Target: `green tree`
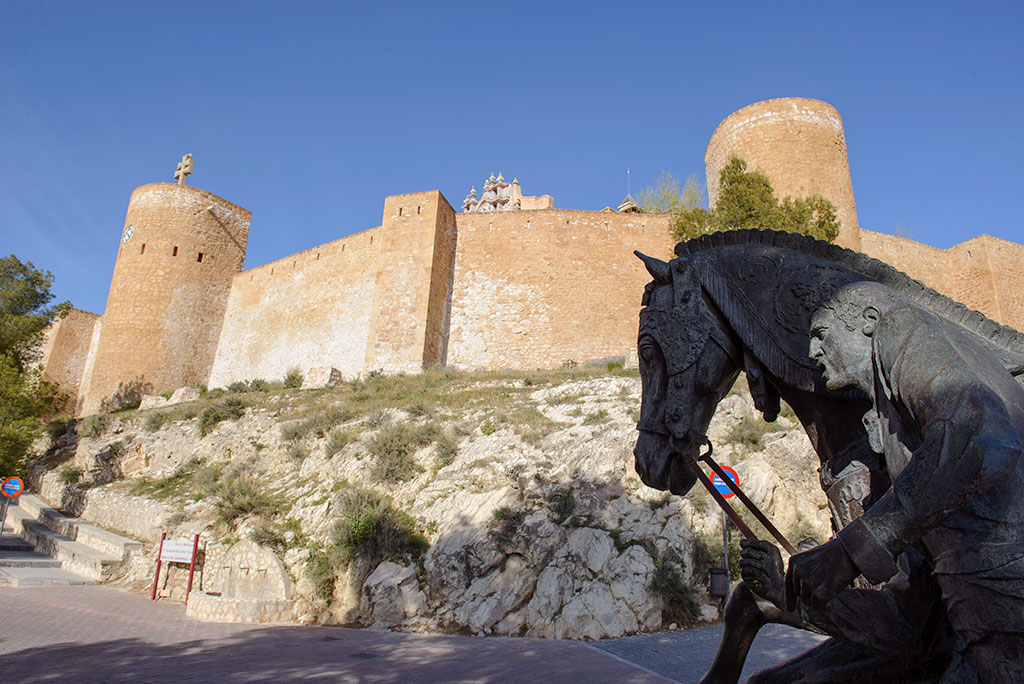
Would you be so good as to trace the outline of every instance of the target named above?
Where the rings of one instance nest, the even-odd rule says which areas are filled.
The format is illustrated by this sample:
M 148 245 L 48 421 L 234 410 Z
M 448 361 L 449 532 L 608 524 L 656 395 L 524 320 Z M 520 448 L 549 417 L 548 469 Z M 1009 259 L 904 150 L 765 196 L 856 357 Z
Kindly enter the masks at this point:
M 36 269 L 31 262 L 21 262 L 14 254 L 0 259 L 0 354 L 10 355 L 20 372 L 26 371 L 39 357 L 39 347 L 44 329 L 57 317 L 71 307 L 67 302 L 52 306 L 47 305 L 54 299 L 50 289 L 53 279 L 52 273 Z
M 702 196 L 699 201 L 685 205 L 680 202 L 674 204 L 672 230 L 676 240 L 688 240 L 710 232 L 737 229 L 766 229 L 781 230 L 803 234 L 831 242 L 837 237 L 840 226 L 833 203 L 819 195 L 777 200 L 768 177 L 758 171 L 748 171 L 746 162 L 734 156 L 720 173 L 717 205 L 710 210 L 703 207 Z M 641 197 L 664 198 L 673 196 L 670 174 L 664 174 L 654 189 L 645 190 Z
M 54 383 L 42 381 L 40 368 L 32 366 L 38 360 L 40 343 L 46 326 L 71 306 L 66 303 L 48 307 L 53 298 L 50 289 L 53 277 L 49 272 L 36 269 L 31 262 L 22 262 L 12 255 L 0 259 L 0 475 L 23 474 L 29 447 L 39 432 L 42 417 L 58 412 L 67 400 Z
M 703 185 L 695 175 L 688 177 L 682 187 L 679 182 L 670 172 L 662 170 L 658 179 L 653 187 L 649 186 L 639 195 L 637 202 L 647 213 L 664 213 L 677 214 L 682 211 L 699 207 L 704 203 L 705 193 Z

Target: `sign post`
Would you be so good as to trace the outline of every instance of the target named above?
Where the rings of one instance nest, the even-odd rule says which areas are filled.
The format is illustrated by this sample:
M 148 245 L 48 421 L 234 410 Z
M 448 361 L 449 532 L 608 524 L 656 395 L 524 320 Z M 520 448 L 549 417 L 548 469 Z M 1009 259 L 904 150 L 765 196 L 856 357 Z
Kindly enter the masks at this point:
M 0 491 L 3 495 L 2 512 L 0 512 L 0 535 L 2 535 L 2 531 L 4 527 L 10 500 L 20 495 L 24 488 L 24 483 L 20 478 L 12 476 L 5 479 L 0 484 Z
M 161 567 L 164 561 L 171 563 L 189 563 L 189 576 L 186 591 L 185 600 L 186 606 L 192 586 L 199 540 L 199 534 L 195 534 L 193 540 L 183 539 L 167 539 L 167 533 L 162 533 L 151 596 L 151 600 L 156 600 L 157 596 L 159 576 Z
M 729 575 L 728 544 L 729 540 L 728 521 L 724 509 L 721 514 L 722 518 L 723 544 L 723 566 L 727 584 Z M 728 499 L 736 495 L 728 485 L 717 473 L 713 473 L 712 483 L 717 491 L 721 494 L 723 499 Z M 733 468 L 726 466 L 722 466 L 721 469 L 732 482 L 738 486 L 739 482 L 737 473 Z

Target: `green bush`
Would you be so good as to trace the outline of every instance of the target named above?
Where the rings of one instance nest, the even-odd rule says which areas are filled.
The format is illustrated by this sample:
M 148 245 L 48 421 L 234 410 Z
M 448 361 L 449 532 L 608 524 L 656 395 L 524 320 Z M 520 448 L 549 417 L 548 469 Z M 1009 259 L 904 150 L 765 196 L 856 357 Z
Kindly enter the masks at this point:
M 452 463 L 458 454 L 458 446 L 456 440 L 449 433 L 442 433 L 437 437 L 435 445 L 436 455 L 436 463 L 437 469 L 441 469 Z
M 270 384 L 264 379 L 253 379 L 248 384 L 249 392 L 268 392 L 271 388 Z
M 612 372 L 623 369 L 623 363 L 618 361 L 609 361 L 606 365 L 606 369 L 608 372 Z
M 236 477 L 220 484 L 216 490 L 217 498 L 215 505 L 218 519 L 229 526 L 240 518 L 250 515 L 271 516 L 281 508 L 281 502 L 275 497 L 264 491 L 256 481 L 247 477 Z
M 606 422 L 609 420 L 607 411 L 604 409 L 598 409 L 600 410 L 587 414 L 583 421 L 583 424 L 597 424 Z
M 60 480 L 62 484 L 67 485 L 77 484 L 81 479 L 84 474 L 84 469 L 81 467 L 73 465 L 66 465 L 60 469 Z
M 240 399 L 233 397 L 228 397 L 221 402 L 204 408 L 199 415 L 199 429 L 200 437 L 204 437 L 216 427 L 216 425 L 225 420 L 234 420 L 242 416 L 245 411 L 245 406 Z
M 480 430 L 483 435 L 489 435 L 493 434 L 497 430 L 492 420 L 489 419 L 480 426 Z
M 310 449 L 301 443 L 293 443 L 288 446 L 286 450 L 287 455 L 294 460 L 301 461 L 305 459 L 310 454 Z
M 508 520 L 521 521 L 524 517 L 524 512 L 520 510 L 516 510 L 509 507 L 501 507 L 494 510 L 492 514 L 494 519 L 499 520 Z
M 726 437 L 726 441 L 748 449 L 759 449 L 763 447 L 763 436 L 779 429 L 764 421 L 759 415 L 745 415 L 740 422 L 734 425 Z
M 683 625 L 689 625 L 695 623 L 700 612 L 695 589 L 685 582 L 679 568 L 673 561 L 665 560 L 657 565 L 649 586 L 650 590 L 662 599 L 664 617 L 667 622 L 673 622 Z
M 148 432 L 154 432 L 160 429 L 165 422 L 168 414 L 165 412 L 154 412 L 147 415 L 144 425 L 144 429 Z
M 249 391 L 249 385 L 244 381 L 238 381 L 230 383 L 227 387 L 227 391 L 231 393 L 244 393 Z
M 346 446 L 355 440 L 357 436 L 353 430 L 335 429 L 328 434 L 327 442 L 325 448 L 326 456 L 329 458 L 338 453 Z
M 571 516 L 575 509 L 575 500 L 571 492 L 557 492 L 549 496 L 548 500 L 549 506 L 555 518 L 555 522 L 561 523 Z
M 317 545 L 310 549 L 310 555 L 307 560 L 305 572 L 306 576 L 314 586 L 314 593 L 321 600 L 327 603 L 332 601 L 335 587 L 336 571 L 330 557 L 321 547 Z
M 432 425 L 414 426 L 408 423 L 397 423 L 381 430 L 371 438 L 367 446 L 367 450 L 374 460 L 371 471 L 375 478 L 382 482 L 399 482 L 409 480 L 423 469 L 413 460 L 413 454 L 417 449 L 430 443 L 438 436 L 437 427 Z
M 351 411 L 345 406 L 341 404 L 335 404 L 315 411 L 305 419 L 286 423 L 281 428 L 282 438 L 289 441 L 297 440 L 311 434 L 321 438 L 326 436 L 329 431 L 336 426 L 348 420 L 351 416 Z
M 390 499 L 369 490 L 352 488 L 341 490 L 338 501 L 339 516 L 331 532 L 331 556 L 336 567 L 343 566 L 358 556 L 376 564 L 384 560 L 402 561 L 420 556 L 430 545 L 411 516 L 395 508 Z
M 301 388 L 303 377 L 301 371 L 297 368 L 293 367 L 288 370 L 283 381 L 284 388 L 291 389 L 296 389 Z

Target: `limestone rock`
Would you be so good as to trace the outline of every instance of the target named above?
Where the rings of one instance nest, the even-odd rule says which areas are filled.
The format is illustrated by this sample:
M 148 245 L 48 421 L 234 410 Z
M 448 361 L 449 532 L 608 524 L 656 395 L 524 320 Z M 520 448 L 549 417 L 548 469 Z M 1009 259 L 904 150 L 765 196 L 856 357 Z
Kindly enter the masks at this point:
M 343 380 L 342 374 L 338 369 L 327 366 L 310 368 L 304 376 L 301 389 L 305 390 L 333 386 L 338 386 L 342 384 Z

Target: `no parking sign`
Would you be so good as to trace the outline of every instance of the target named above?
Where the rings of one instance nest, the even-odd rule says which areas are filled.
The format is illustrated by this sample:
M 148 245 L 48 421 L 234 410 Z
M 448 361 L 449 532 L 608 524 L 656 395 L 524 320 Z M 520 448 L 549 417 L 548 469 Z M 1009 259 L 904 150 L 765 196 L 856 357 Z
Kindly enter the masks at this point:
M 2 508 L 2 512 L 0 512 L 0 534 L 2 534 L 3 527 L 5 523 L 7 511 L 11 498 L 17 497 L 24 490 L 24 483 L 20 478 L 12 476 L 5 479 L 0 484 L 0 491 L 4 496 Z
M 713 473 L 712 483 L 723 498 L 727 499 L 736 495 L 729 486 L 721 478 L 717 473 Z M 727 466 L 721 466 L 721 469 L 734 484 L 739 485 L 737 472 L 732 468 Z

